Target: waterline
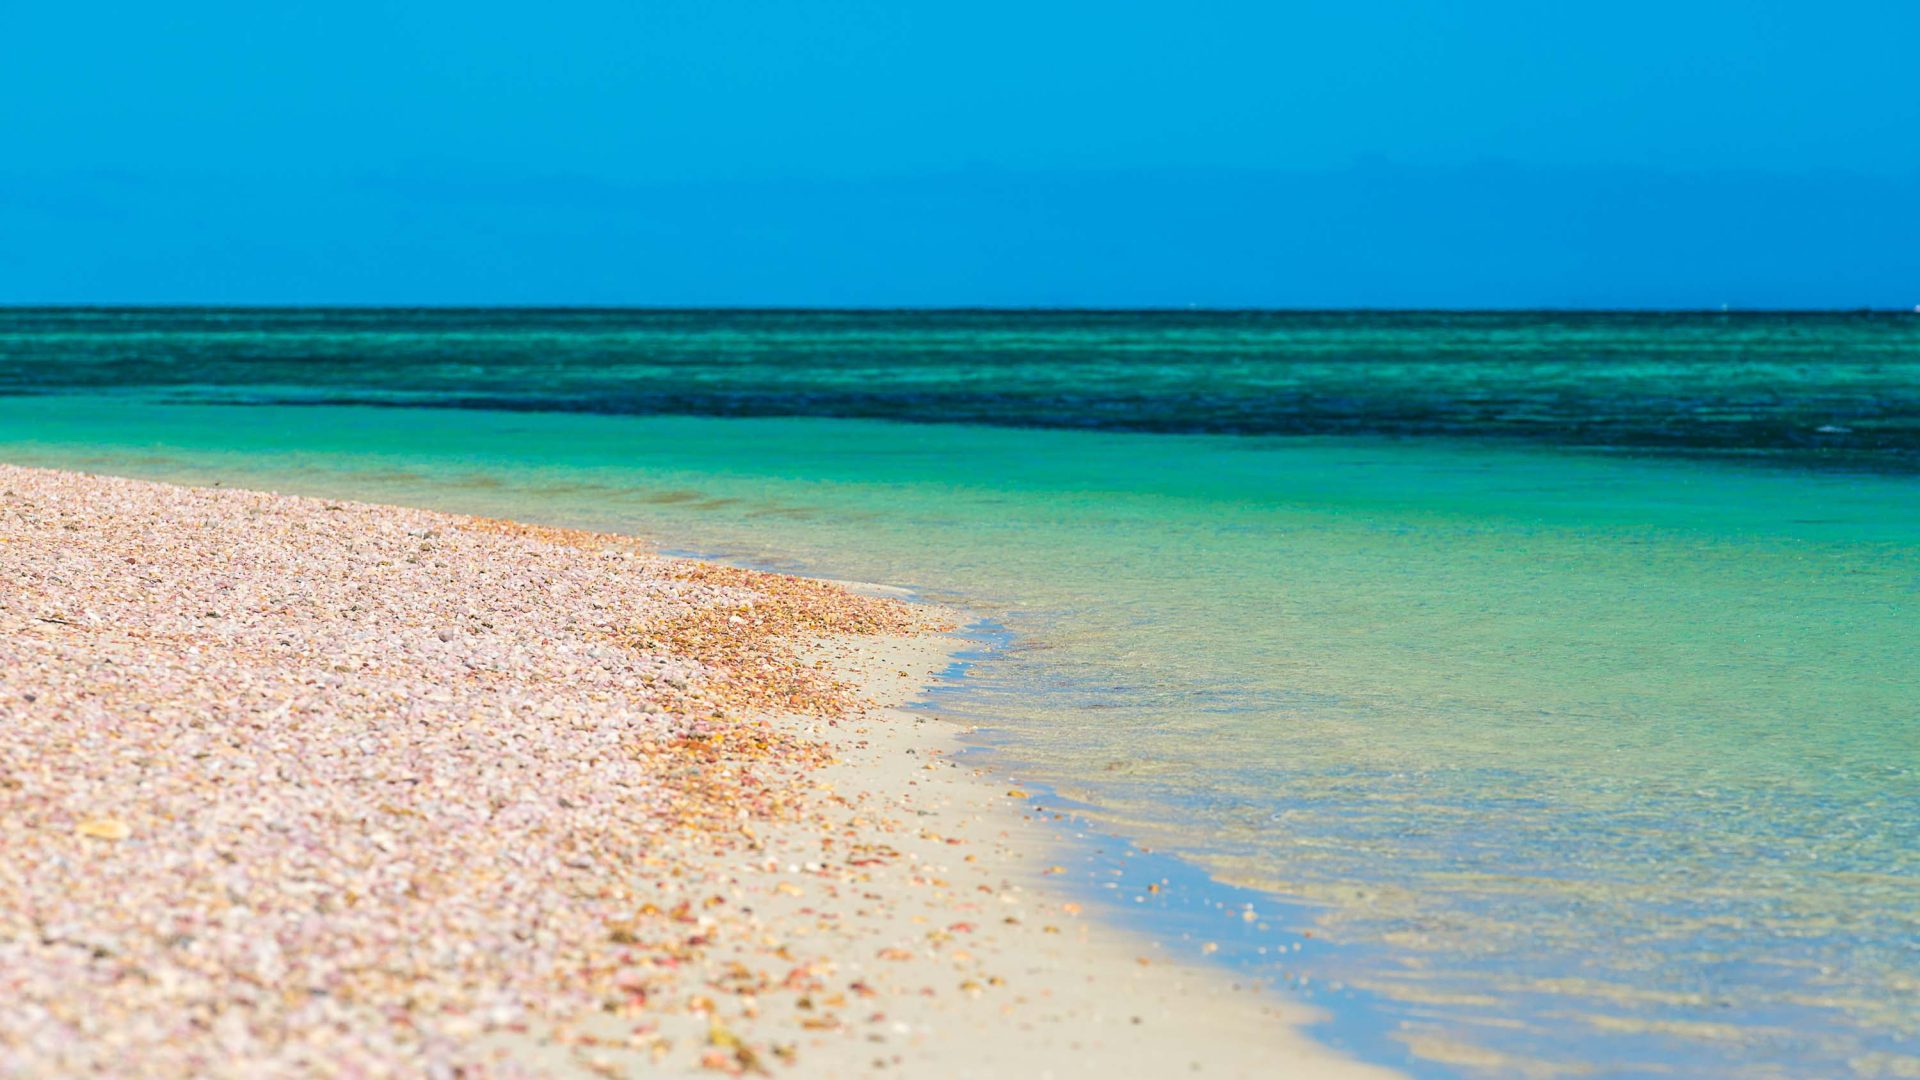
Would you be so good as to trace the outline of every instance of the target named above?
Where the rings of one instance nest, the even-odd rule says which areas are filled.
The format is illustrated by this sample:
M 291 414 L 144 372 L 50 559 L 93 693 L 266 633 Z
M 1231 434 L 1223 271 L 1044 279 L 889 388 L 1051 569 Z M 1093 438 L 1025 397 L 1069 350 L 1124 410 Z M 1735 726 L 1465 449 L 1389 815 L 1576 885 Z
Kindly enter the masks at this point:
M 400 502 L 665 536 L 681 546 L 838 577 L 906 583 L 995 617 L 1017 635 L 1004 656 L 969 677 L 965 713 L 994 719 L 999 760 L 1083 806 L 1088 821 L 1231 880 L 1318 904 L 1317 937 L 1364 946 L 1316 956 L 1309 983 L 1365 986 L 1403 1021 L 1449 1032 L 1417 1043 L 1445 1060 L 1487 1053 L 1631 1076 L 1652 1061 L 1698 1076 L 1895 1070 L 1911 1057 L 1918 927 L 1914 636 L 1920 593 L 1920 501 L 1905 478 L 1808 475 L 1449 443 L 1006 431 L 815 419 L 740 421 L 357 409 L 186 407 L 82 395 L 0 402 L 0 451 L 11 459 Z

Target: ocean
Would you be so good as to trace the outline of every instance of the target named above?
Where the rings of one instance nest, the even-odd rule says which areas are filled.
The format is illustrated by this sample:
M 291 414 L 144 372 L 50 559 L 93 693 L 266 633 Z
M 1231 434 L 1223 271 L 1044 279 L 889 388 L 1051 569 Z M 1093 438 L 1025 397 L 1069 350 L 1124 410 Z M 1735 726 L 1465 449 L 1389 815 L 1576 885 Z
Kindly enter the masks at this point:
M 183 310 L 0 310 L 0 460 L 393 502 L 648 534 L 667 548 L 828 576 L 895 583 L 978 613 L 997 648 L 936 698 L 934 712 L 978 727 L 981 760 L 1048 790 L 1093 828 L 1193 866 L 1314 940 L 1306 953 L 1230 946 L 1216 958 L 1374 1020 L 1361 1054 L 1437 1075 L 1796 1077 L 1920 1075 L 1920 316 L 1898 314 Z

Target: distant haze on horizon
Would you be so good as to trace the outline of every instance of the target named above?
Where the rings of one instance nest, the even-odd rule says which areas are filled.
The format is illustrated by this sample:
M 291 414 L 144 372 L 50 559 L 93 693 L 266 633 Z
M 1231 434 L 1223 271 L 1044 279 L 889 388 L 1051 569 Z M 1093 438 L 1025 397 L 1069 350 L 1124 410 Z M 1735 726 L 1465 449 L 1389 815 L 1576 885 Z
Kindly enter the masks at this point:
M 0 302 L 165 303 L 1221 307 L 1910 308 L 1920 303 L 1920 4 L 1632 1 L 1563 11 L 1515 2 L 1128 3 L 582 2 L 524 14 L 503 4 L 185 4 L 119 11 L 41 5 L 10 10 L 0 69 Z

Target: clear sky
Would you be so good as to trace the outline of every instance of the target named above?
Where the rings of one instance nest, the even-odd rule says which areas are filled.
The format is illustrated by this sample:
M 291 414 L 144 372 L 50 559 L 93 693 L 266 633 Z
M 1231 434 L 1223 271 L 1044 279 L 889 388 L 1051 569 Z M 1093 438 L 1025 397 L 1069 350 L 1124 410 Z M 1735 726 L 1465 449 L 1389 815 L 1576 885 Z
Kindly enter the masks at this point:
M 1604 4 L 1445 0 L 1095 2 L 881 0 L 320 3 L 11 3 L 0 31 L 0 301 L 1398 306 L 1900 306 L 1920 303 L 1920 7 L 1910 0 L 1619 0 Z

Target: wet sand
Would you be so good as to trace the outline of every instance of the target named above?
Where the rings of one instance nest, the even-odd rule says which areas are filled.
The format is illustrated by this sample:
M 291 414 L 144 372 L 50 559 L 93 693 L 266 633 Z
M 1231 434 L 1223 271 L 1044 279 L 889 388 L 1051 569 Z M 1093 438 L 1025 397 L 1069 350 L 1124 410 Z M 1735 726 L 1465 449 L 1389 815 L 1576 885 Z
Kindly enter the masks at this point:
M 1013 788 L 957 763 L 958 730 L 899 708 L 949 662 L 954 614 L 801 579 L 655 556 L 633 540 L 413 510 L 0 467 L 0 1075 L 122 1074 L 131 1060 L 147 1075 L 646 1075 L 707 1071 L 805 1076 L 1389 1076 L 1322 1049 L 1298 1031 L 1306 1011 L 1089 918 L 1049 877 L 1061 839 Z

